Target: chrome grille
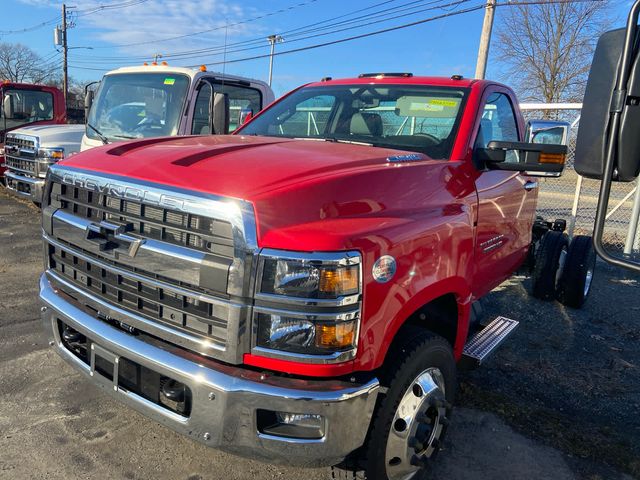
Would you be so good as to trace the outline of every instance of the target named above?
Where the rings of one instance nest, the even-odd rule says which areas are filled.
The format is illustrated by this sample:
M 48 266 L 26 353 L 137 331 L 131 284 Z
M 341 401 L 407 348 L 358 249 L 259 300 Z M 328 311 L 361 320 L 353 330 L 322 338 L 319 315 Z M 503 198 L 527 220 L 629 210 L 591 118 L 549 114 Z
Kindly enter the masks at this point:
M 250 328 L 255 261 L 257 250 L 252 206 L 243 201 L 172 188 L 122 177 L 112 177 L 55 164 L 50 168 L 43 206 L 43 228 L 46 247 L 47 275 L 60 291 L 66 293 L 100 320 L 125 324 L 180 347 L 231 363 L 241 363 L 243 355 L 250 350 Z
M 82 188 L 57 183 L 52 186 L 52 196 L 61 202 L 62 210 L 72 215 L 98 222 L 104 220 L 132 225 L 131 232 L 142 236 L 225 256 L 233 258 L 233 235 L 230 223 L 197 215 L 173 211 L 90 191 Z
M 37 175 L 37 166 L 36 157 L 37 155 L 36 138 L 24 135 L 8 134 L 5 143 L 5 163 L 9 169 L 13 170 L 20 174 L 26 174 L 32 176 Z
M 225 319 L 216 317 L 214 305 L 199 298 L 197 294 L 185 295 L 160 287 L 158 283 L 144 282 L 112 271 L 95 262 L 87 261 L 86 257 L 75 255 L 71 252 L 50 244 L 49 249 L 49 269 L 65 277 L 69 282 L 83 290 L 117 304 L 126 311 L 201 335 L 224 346 L 227 323 Z M 61 285 L 60 289 L 73 297 L 73 291 L 65 291 L 65 287 Z

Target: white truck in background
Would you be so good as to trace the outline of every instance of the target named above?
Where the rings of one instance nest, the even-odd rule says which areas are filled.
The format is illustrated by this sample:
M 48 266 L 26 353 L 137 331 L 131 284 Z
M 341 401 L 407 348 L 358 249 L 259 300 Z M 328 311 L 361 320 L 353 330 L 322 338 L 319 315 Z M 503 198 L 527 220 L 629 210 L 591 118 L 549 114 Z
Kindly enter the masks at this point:
M 18 129 L 7 135 L 7 141 L 12 159 L 7 165 L 13 179 L 7 190 L 39 204 L 48 166 L 77 152 L 86 150 L 103 144 L 135 139 L 169 136 L 223 134 L 236 129 L 246 118 L 255 114 L 275 99 L 273 91 L 265 82 L 232 75 L 208 72 L 204 66 L 197 69 L 168 66 L 165 62 L 159 65 L 155 63 L 148 65 L 119 68 L 104 75 L 96 92 L 88 89 L 85 100 L 86 125 L 67 125 Z

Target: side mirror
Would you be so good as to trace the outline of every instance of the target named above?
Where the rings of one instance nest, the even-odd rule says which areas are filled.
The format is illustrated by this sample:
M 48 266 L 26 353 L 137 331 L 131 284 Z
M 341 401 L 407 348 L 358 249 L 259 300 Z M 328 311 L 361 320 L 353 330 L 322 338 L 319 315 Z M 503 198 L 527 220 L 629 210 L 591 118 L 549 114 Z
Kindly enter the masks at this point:
M 212 134 L 228 134 L 229 132 L 230 109 L 229 96 L 225 93 L 214 92 L 212 99 L 212 109 L 211 116 L 213 120 Z
M 588 178 L 603 179 L 608 143 L 612 141 L 617 143 L 613 152 L 613 169 L 612 180 L 617 181 L 633 181 L 640 173 L 640 79 L 640 56 L 638 52 L 635 32 L 629 36 L 631 44 L 624 69 L 622 65 L 627 32 L 624 28 L 603 33 L 597 44 L 585 91 L 581 113 L 581 118 L 587 120 L 580 122 L 576 144 L 575 163 L 576 172 Z M 612 112 L 618 115 L 615 134 L 613 130 Z M 618 85 L 619 79 L 625 84 Z
M 491 141 L 486 148 L 476 150 L 477 156 L 488 169 L 526 172 L 535 175 L 539 173 L 545 176 L 560 176 L 563 170 L 568 149 L 566 145 L 536 143 Z M 507 154 L 510 150 L 516 153 L 517 162 L 507 161 Z
M 238 125 L 243 125 L 248 122 L 252 117 L 253 119 L 253 110 L 249 108 L 241 108 L 238 121 Z
M 93 90 L 86 89 L 84 100 L 85 120 L 89 118 L 88 117 L 94 98 L 95 94 Z
M 13 119 L 14 115 L 14 108 L 13 97 L 10 95 L 5 95 L 3 99 L 3 113 L 6 119 Z
M 558 121 L 532 120 L 527 123 L 525 137 L 528 143 L 541 144 L 567 145 L 568 143 L 570 124 L 566 122 Z

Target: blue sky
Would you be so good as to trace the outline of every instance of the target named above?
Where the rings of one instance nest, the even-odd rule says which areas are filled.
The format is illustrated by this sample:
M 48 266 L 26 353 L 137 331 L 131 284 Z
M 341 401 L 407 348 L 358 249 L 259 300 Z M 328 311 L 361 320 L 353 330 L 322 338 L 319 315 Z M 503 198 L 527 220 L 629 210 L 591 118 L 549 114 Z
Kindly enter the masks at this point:
M 222 62 L 226 31 L 227 60 L 267 54 L 269 50 L 266 35 L 282 33 L 286 42 L 277 45 L 276 50 L 282 51 L 343 38 L 481 5 L 484 0 L 471 0 L 441 8 L 456 0 L 351 0 L 102 0 L 77 0 L 68 4 L 76 7 L 75 27 L 69 30 L 68 40 L 71 47 L 93 47 L 93 50 L 78 48 L 69 51 L 70 76 L 82 82 L 99 79 L 104 71 L 126 64 L 140 64 L 157 53 L 167 55 L 195 50 L 220 48 L 214 52 L 192 53 L 186 58 L 166 58 L 172 66 Z M 275 57 L 273 87 L 277 96 L 303 83 L 329 76 L 336 78 L 374 71 L 410 71 L 417 74 L 473 76 L 484 10 L 452 16 L 402 30 L 312 50 Z M 0 31 L 16 30 L 51 21 L 60 16 L 61 2 L 49 0 L 4 0 L 9 6 L 0 17 Z M 25 43 L 49 62 L 55 62 L 60 58 L 53 46 L 53 23 L 29 32 L 0 35 L 0 41 Z M 343 15 L 331 23 L 344 22 L 359 16 L 376 13 L 396 16 L 416 13 L 385 22 L 375 23 L 381 16 L 358 28 L 349 23 L 338 27 L 346 30 L 334 34 L 298 41 L 301 34 L 292 30 L 304 27 L 308 30 L 326 25 L 308 26 Z M 267 80 L 268 58 L 227 64 L 226 72 Z M 509 83 L 491 57 L 487 76 Z M 614 10 L 622 19 L 629 4 L 625 1 L 614 2 Z M 96 7 L 125 3 L 133 5 L 123 8 L 108 8 L 92 12 Z M 166 40 L 204 30 L 214 30 L 207 33 Z M 263 37 L 265 42 L 232 45 L 241 42 L 255 41 Z M 222 65 L 210 65 L 209 70 L 221 70 Z M 500 22 L 500 7 L 496 15 L 496 22 Z M 252 49 L 238 52 L 231 51 L 248 47 Z M 318 30 L 306 35 L 324 33 Z M 391 13 L 383 10 L 397 8 Z

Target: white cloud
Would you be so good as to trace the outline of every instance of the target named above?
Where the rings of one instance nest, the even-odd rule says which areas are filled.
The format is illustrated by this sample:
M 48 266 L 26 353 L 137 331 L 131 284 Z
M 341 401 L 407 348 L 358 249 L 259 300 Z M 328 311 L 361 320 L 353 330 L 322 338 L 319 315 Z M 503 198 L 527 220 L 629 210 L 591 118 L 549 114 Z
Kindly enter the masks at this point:
M 156 53 L 170 53 L 193 49 L 197 49 L 221 46 L 225 41 L 225 25 L 228 43 L 236 42 L 262 35 L 262 29 L 254 22 L 234 26 L 233 24 L 257 16 L 261 12 L 243 6 L 239 3 L 221 0 L 150 0 L 141 4 L 123 8 L 105 9 L 89 15 L 82 15 L 83 11 L 90 11 L 101 5 L 107 6 L 111 3 L 122 3 L 124 0 L 113 0 L 109 2 L 97 2 L 90 0 L 75 0 L 73 10 L 79 13 L 74 19 L 77 29 L 89 34 L 97 40 L 114 45 L 113 49 L 95 48 L 91 55 L 83 52 L 82 57 L 120 56 L 129 55 L 137 57 L 144 56 L 151 56 Z M 23 3 L 34 6 L 46 6 L 59 8 L 59 2 L 50 0 L 19 0 Z M 204 34 L 167 41 L 160 40 L 212 29 L 216 29 Z M 120 47 L 117 45 L 136 43 L 144 42 L 144 44 L 127 47 Z M 193 58 L 183 62 L 198 63 L 198 58 Z M 70 31 L 70 35 L 73 39 L 74 32 Z

